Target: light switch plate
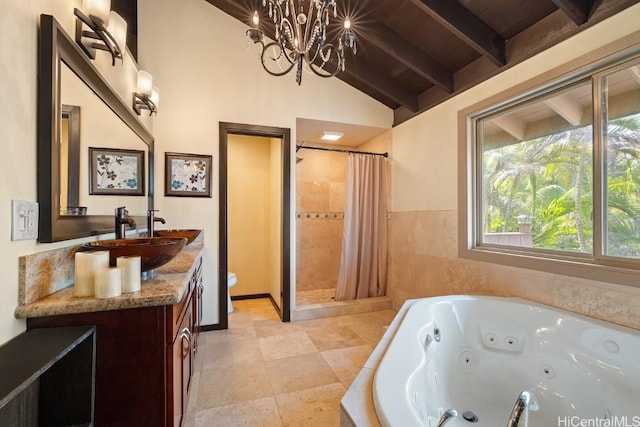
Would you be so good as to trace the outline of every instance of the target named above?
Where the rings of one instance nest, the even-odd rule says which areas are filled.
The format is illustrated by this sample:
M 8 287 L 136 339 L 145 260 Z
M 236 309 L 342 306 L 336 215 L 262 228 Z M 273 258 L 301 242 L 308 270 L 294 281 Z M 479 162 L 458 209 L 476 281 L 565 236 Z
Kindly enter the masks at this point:
M 38 203 L 18 200 L 12 200 L 12 228 L 11 241 L 37 239 L 38 235 Z

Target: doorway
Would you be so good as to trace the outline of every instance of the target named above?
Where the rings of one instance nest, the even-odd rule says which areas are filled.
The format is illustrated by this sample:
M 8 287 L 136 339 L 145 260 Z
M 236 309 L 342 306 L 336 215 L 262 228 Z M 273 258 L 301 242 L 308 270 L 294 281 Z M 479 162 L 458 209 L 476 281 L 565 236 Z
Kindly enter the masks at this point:
M 220 122 L 219 127 L 219 271 L 219 302 L 218 306 L 219 312 L 220 327 L 224 329 L 228 328 L 228 292 L 227 279 L 229 259 L 228 241 L 229 237 L 229 218 L 228 214 L 229 192 L 229 137 L 237 136 L 260 137 L 280 140 L 281 182 L 279 186 L 281 205 L 278 210 L 281 212 L 279 240 L 281 250 L 280 259 L 279 295 L 269 294 L 283 323 L 290 321 L 290 189 L 290 129 L 234 123 Z

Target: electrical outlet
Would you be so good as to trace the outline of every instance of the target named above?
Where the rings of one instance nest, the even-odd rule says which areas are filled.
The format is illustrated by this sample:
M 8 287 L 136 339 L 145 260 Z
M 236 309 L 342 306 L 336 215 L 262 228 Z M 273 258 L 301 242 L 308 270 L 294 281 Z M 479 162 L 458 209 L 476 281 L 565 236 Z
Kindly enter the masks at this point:
M 11 240 L 22 240 L 37 239 L 38 235 L 38 203 L 18 200 L 12 200 L 12 231 Z

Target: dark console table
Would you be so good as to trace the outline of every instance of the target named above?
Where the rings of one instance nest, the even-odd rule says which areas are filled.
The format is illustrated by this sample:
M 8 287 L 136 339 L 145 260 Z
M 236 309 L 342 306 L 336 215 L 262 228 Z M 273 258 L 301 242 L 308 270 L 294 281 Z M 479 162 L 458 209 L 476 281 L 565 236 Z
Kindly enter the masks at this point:
M 36 426 L 83 426 L 93 425 L 94 401 L 95 355 L 95 327 L 90 326 L 34 329 L 20 335 L 0 346 L 0 425 L 25 427 Z

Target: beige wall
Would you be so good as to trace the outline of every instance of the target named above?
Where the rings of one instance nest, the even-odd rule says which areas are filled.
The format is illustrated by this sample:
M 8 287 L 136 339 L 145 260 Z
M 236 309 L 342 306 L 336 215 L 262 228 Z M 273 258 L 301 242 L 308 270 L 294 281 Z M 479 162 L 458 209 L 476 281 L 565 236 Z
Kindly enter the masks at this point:
M 227 210 L 228 218 L 228 270 L 237 274 L 238 283 L 230 289 L 231 296 L 270 294 L 276 303 L 280 303 L 282 244 L 282 145 L 281 139 L 235 135 L 229 135 L 228 140 Z
M 228 140 L 227 210 L 228 220 L 228 271 L 236 273 L 238 277 L 238 284 L 229 290 L 232 296 L 261 294 L 269 291 L 270 266 L 269 259 L 270 224 L 269 220 L 271 191 L 270 180 L 270 148 L 269 139 L 235 135 L 229 135 Z
M 297 267 L 296 278 L 298 291 L 335 288 L 340 266 L 343 230 L 343 219 L 346 193 L 347 155 L 342 153 L 305 149 L 301 149 L 296 155 L 305 159 L 296 165 L 296 220 L 297 234 L 296 249 Z
M 625 11 L 536 56 L 393 129 L 393 147 L 392 214 L 390 242 L 390 263 L 388 292 L 397 308 L 406 298 L 459 293 L 482 293 L 519 296 L 640 329 L 640 289 L 636 288 L 572 278 L 553 274 L 458 259 L 457 186 L 457 115 L 458 111 L 604 45 L 639 30 L 640 4 Z
M 51 244 L 39 244 L 35 240 L 11 241 L 11 199 L 37 201 L 37 166 L 36 162 L 37 130 L 37 68 L 39 15 L 43 13 L 55 16 L 69 34 L 73 34 L 75 18 L 73 14 L 73 7 L 81 7 L 82 0 L 0 0 L 0 139 L 3 143 L 3 150 L 0 159 L 0 206 L 0 222 L 5 225 L 0 228 L 0 269 L 4 277 L 0 289 L 0 344 L 25 330 L 24 322 L 14 318 L 13 313 L 18 302 L 18 256 L 78 244 L 91 239 L 82 239 Z M 124 99 L 130 99 L 132 90 L 135 86 L 135 65 L 127 54 L 123 63 L 113 67 L 103 51 L 94 63 Z
M 294 75 L 278 78 L 270 76 L 258 66 L 258 54 L 254 46 L 249 46 L 245 34 L 250 18 L 244 25 L 203 0 L 139 0 L 139 59 L 141 66 L 153 72 L 154 80 L 161 89 L 161 106 L 154 124 L 154 134 L 156 138 L 156 182 L 162 182 L 163 152 L 169 151 L 213 154 L 213 199 L 163 198 L 161 189 L 157 193 L 156 206 L 171 227 L 201 228 L 205 230 L 204 278 L 205 286 L 203 323 L 209 324 L 217 323 L 218 212 L 218 127 L 220 121 L 282 127 L 292 129 L 291 140 L 295 141 L 296 118 L 301 117 L 389 128 L 392 122 L 391 110 L 337 79 L 322 79 L 306 73 L 301 87 L 296 84 Z M 292 256 L 292 287 L 295 292 L 295 252 Z M 295 226 L 291 234 L 291 247 L 295 245 Z M 296 215 L 292 200 L 291 215 Z M 292 159 L 295 148 L 292 142 Z

